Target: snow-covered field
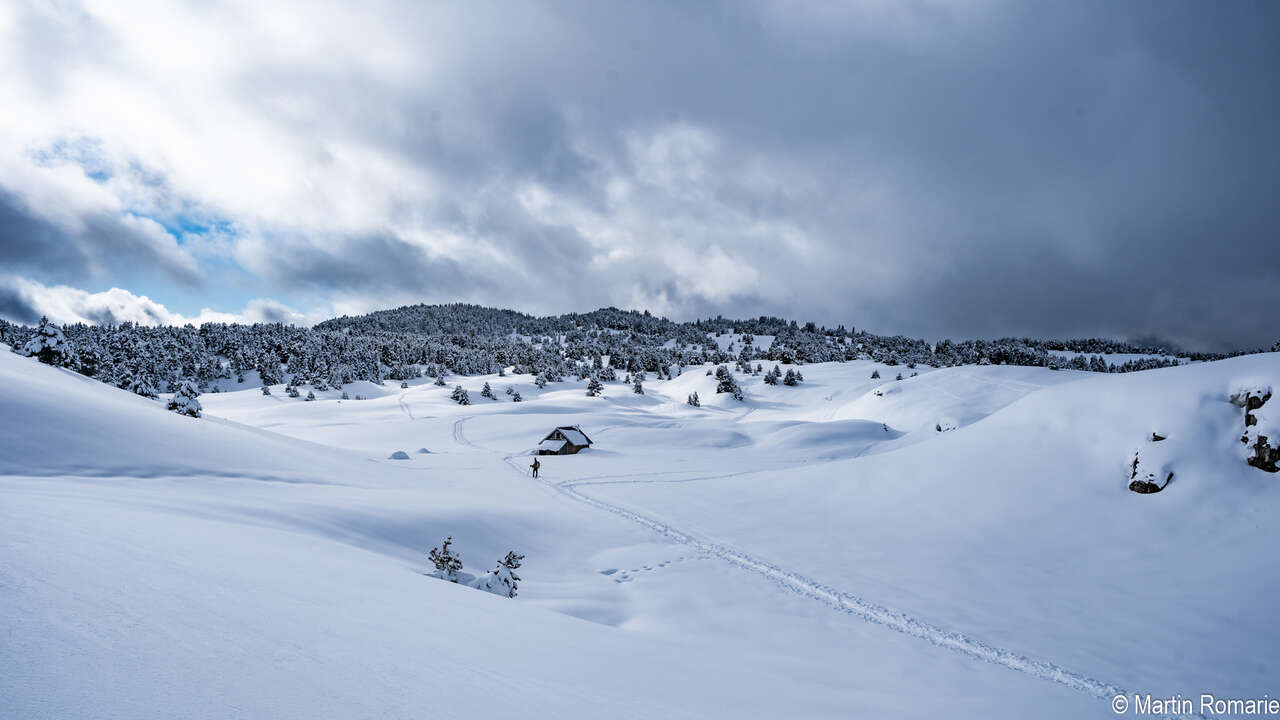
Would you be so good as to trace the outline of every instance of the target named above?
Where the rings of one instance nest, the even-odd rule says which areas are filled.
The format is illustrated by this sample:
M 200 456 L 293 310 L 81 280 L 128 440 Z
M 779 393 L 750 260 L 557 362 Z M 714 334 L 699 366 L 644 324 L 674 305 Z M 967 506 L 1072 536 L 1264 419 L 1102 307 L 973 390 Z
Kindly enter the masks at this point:
M 906 370 L 863 362 L 803 366 L 804 383 L 792 388 L 741 376 L 746 401 L 718 395 L 705 367 L 646 384 L 643 396 L 618 381 L 592 399 L 572 380 L 538 389 L 530 376 L 450 378 L 448 386 L 355 383 L 311 402 L 260 393 L 250 377 L 243 390 L 202 395 L 204 418 L 182 418 L 152 401 L 0 351 L 0 718 L 302 718 L 1111 717 L 1115 692 L 1249 697 L 1280 696 L 1280 623 L 1272 607 L 1280 588 L 1280 477 L 1248 467 L 1239 441 L 1244 412 L 1226 399 L 1239 388 L 1280 384 L 1280 353 L 1121 375 L 996 366 Z M 451 534 L 469 573 L 485 572 L 511 548 L 525 554 L 518 597 L 509 599 L 428 577 L 427 551 Z M 542 458 L 541 478 L 530 478 L 528 453 L 555 425 L 579 424 L 595 445 L 577 456 Z M 1175 479 L 1158 495 L 1127 490 L 1134 452 Z M 470 390 L 470 407 L 448 399 L 455 382 Z M 500 400 L 478 396 L 487 380 Z M 507 384 L 526 400 L 510 403 Z M 697 390 L 704 407 L 684 403 Z

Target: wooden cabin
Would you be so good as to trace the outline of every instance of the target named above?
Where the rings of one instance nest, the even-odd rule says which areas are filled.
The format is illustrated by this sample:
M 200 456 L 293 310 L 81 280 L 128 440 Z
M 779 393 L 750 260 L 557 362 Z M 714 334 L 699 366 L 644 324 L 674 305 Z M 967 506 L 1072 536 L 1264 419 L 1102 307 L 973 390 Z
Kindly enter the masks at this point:
M 560 426 L 556 428 L 543 439 L 537 447 L 537 455 L 568 455 L 575 454 L 581 450 L 590 446 L 592 442 L 579 427 L 575 426 Z

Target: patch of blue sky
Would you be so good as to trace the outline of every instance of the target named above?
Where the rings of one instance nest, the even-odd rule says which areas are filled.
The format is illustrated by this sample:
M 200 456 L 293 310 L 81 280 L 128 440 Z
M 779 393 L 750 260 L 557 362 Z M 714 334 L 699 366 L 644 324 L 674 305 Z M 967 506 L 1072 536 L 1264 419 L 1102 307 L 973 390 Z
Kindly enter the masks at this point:
M 166 232 L 175 238 L 180 245 L 186 238 L 193 236 L 231 236 L 236 234 L 235 225 L 228 219 L 197 214 L 180 213 L 169 217 L 154 216 L 150 218 L 162 226 Z
M 106 183 L 116 174 L 107 157 L 100 139 L 90 137 L 57 138 L 46 146 L 30 150 L 29 155 L 36 164 L 43 167 L 55 167 L 60 165 L 73 164 L 79 166 L 88 178 L 99 184 Z

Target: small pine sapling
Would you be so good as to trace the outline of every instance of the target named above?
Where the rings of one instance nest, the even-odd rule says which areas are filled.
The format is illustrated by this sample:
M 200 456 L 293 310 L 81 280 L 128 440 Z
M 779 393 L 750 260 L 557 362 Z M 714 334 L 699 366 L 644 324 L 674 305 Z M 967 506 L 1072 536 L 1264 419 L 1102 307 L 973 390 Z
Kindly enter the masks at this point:
M 451 399 L 461 405 L 470 405 L 469 394 L 461 385 L 457 385 L 451 394 Z
M 520 567 L 525 556 L 510 550 L 503 559 L 499 560 L 495 569 L 478 579 L 475 583 L 475 587 L 496 594 L 512 598 L 516 597 L 518 583 L 521 579 L 514 571 Z
M 198 390 L 194 382 L 190 380 L 183 380 L 179 385 L 173 397 L 168 401 L 167 409 L 177 413 L 195 418 L 200 418 L 202 408 L 197 398 L 199 394 Z
M 462 569 L 463 565 L 459 555 L 451 549 L 452 537 L 448 536 L 443 542 L 441 548 L 433 548 L 429 553 L 429 557 L 436 570 L 434 576 L 454 582 L 458 582 L 458 574 Z

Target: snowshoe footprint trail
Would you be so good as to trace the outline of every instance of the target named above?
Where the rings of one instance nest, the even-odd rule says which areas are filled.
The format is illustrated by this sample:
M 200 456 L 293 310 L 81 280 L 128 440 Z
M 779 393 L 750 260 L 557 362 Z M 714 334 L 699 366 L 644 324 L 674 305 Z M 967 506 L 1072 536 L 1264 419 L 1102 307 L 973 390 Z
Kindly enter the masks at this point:
M 1089 676 L 1066 669 L 1051 662 L 1026 656 L 926 622 L 905 613 L 871 602 L 851 593 L 844 592 L 729 547 L 699 539 L 670 525 L 579 492 L 575 486 L 596 484 L 586 480 L 561 484 L 540 476 L 537 481 L 576 501 L 615 515 L 647 528 L 669 540 L 721 559 L 734 566 L 765 578 L 782 588 L 819 602 L 833 609 L 964 655 L 1084 692 L 1103 700 L 1129 694 L 1120 688 Z M 462 445 L 484 450 L 466 438 L 463 426 L 470 416 L 456 420 L 453 429 L 455 440 Z M 503 461 L 514 471 L 524 476 L 528 475 L 511 454 L 503 457 Z M 1174 715 L 1165 717 L 1204 717 L 1197 715 Z

